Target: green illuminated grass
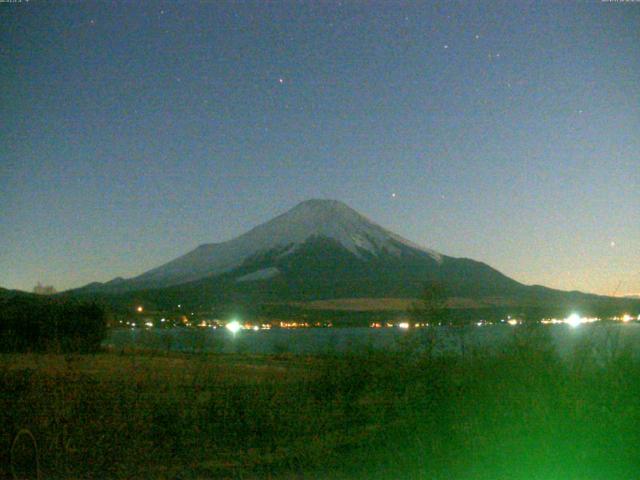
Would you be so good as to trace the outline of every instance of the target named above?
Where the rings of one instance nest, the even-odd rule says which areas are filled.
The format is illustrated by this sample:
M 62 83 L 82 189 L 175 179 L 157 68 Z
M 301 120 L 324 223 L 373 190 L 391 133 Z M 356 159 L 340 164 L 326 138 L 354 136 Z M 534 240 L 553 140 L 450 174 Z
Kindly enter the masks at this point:
M 42 478 L 279 478 L 554 479 L 634 479 L 640 466 L 640 363 L 624 352 L 597 352 L 586 344 L 569 359 L 560 362 L 541 328 L 518 335 L 503 352 L 470 352 L 463 357 L 435 357 L 416 353 L 409 341 L 401 353 L 364 352 L 332 357 L 214 355 L 104 354 L 75 356 L 39 355 L 1 355 L 0 360 L 0 478 L 11 477 L 11 445 L 20 429 L 28 429 L 36 440 Z M 13 465 L 19 475 L 35 477 L 34 451 L 29 439 L 23 435 L 13 447 Z

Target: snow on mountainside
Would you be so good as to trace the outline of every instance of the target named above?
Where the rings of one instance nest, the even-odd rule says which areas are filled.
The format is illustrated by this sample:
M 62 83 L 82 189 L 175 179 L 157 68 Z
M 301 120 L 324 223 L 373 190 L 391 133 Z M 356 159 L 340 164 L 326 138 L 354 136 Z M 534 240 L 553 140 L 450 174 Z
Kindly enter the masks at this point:
M 327 237 L 338 242 L 349 251 L 359 256 L 364 249 L 374 255 L 384 250 L 393 255 L 400 255 L 403 246 L 426 253 L 439 263 L 443 257 L 436 252 L 421 247 L 379 226 L 343 203 L 335 200 L 309 200 L 299 204 L 287 212 L 263 224 L 232 240 L 222 243 L 202 245 L 189 253 L 155 269 L 149 271 L 128 281 L 131 286 L 162 286 L 195 280 L 211 275 L 223 273 L 239 266 L 247 259 L 258 254 L 280 249 L 283 255 L 294 252 L 299 246 L 312 237 Z
M 415 299 L 420 295 L 426 282 L 442 282 L 451 298 L 465 299 L 466 304 L 485 309 L 513 309 L 515 305 L 537 309 L 533 314 L 539 315 L 542 307 L 551 316 L 566 309 L 596 311 L 598 302 L 609 310 L 615 301 L 620 311 L 634 310 L 638 300 L 605 298 L 574 292 L 563 292 L 539 286 L 525 286 L 485 264 L 471 259 L 448 257 L 420 247 L 377 225 L 341 202 L 329 200 L 310 200 L 230 241 L 200 246 L 185 255 L 132 279 L 115 279 L 104 284 L 91 284 L 61 295 L 86 295 L 129 308 L 143 301 L 158 308 L 175 308 L 176 304 L 187 304 L 195 307 L 241 305 L 253 307 L 261 304 L 362 298 L 377 299 Z
M 261 269 L 251 273 L 236 278 L 236 282 L 244 282 L 260 280 L 265 280 L 273 277 L 280 274 L 280 271 L 275 267 L 270 267 Z

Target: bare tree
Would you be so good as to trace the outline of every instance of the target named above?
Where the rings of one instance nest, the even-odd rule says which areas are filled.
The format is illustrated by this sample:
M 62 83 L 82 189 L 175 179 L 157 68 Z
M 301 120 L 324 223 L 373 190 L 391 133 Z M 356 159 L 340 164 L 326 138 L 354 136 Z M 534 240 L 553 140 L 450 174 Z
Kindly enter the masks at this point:
M 411 305 L 408 312 L 410 317 L 415 325 L 428 326 L 428 330 L 423 330 L 424 334 L 421 336 L 423 340 L 423 345 L 429 354 L 434 350 L 436 346 L 437 336 L 435 327 L 443 325 L 449 325 L 451 321 L 450 311 L 447 302 L 447 292 L 445 287 L 441 282 L 431 281 L 424 284 L 423 290 L 419 299 Z
M 56 290 L 53 286 L 49 285 L 42 285 L 39 281 L 36 286 L 33 289 L 33 293 L 43 295 L 52 295 L 58 292 Z
M 432 281 L 425 284 L 420 298 L 410 306 L 409 313 L 412 319 L 416 323 L 427 324 L 431 326 L 448 325 L 451 321 L 449 309 L 447 302 L 447 292 L 442 282 Z

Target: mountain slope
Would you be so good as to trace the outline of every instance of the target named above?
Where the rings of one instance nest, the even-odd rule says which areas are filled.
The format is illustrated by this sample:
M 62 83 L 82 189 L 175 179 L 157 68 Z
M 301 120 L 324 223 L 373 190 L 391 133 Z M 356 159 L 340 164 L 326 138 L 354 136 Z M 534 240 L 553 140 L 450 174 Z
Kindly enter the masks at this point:
M 203 305 L 243 300 L 278 301 L 290 301 L 361 297 L 417 297 L 426 281 L 438 281 L 446 284 L 451 295 L 477 298 L 492 295 L 516 294 L 527 288 L 486 265 L 472 260 L 440 256 L 437 261 L 429 253 L 397 244 L 396 250 L 373 253 L 362 249 L 357 254 L 350 251 L 337 241 L 326 237 L 315 236 L 308 239 L 293 251 L 284 255 L 277 249 L 250 257 L 238 267 L 225 273 L 178 285 L 148 291 L 176 303 L 187 302 Z
M 351 298 L 417 298 L 426 282 L 435 281 L 444 284 L 450 297 L 465 300 L 467 304 L 502 305 L 559 305 L 570 308 L 583 304 L 611 302 L 609 298 L 575 292 L 563 292 L 539 286 L 527 286 L 509 278 L 486 264 L 470 259 L 450 257 L 419 246 L 377 225 L 344 204 L 333 200 L 310 200 L 230 241 L 203 245 L 176 259 L 131 279 L 115 279 L 104 284 L 93 284 L 65 294 L 100 297 L 119 304 L 143 301 L 161 308 L 172 308 L 181 303 L 195 308 L 208 308 L 221 305 L 296 302 Z
M 376 224 L 341 202 L 332 200 L 310 200 L 301 203 L 287 212 L 267 222 L 232 240 L 221 243 L 201 245 L 185 255 L 131 279 L 105 284 L 92 284 L 88 286 L 90 290 L 122 291 L 169 286 L 188 282 L 230 271 L 240 266 L 246 261 L 257 254 L 277 251 L 283 256 L 296 250 L 310 238 L 317 237 L 328 238 L 337 242 L 350 252 L 359 257 L 365 254 L 377 254 L 383 252 L 396 255 L 404 248 L 421 251 L 438 261 L 443 257 L 436 252 L 418 246 Z

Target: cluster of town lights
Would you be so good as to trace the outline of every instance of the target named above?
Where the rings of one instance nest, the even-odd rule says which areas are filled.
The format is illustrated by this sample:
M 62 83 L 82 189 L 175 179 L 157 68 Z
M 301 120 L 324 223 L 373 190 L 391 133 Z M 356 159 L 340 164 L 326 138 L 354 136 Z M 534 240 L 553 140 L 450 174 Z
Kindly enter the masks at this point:
M 235 335 L 237 333 L 241 330 L 253 330 L 251 331 L 267 330 L 271 328 L 271 325 L 267 324 L 263 324 L 260 326 L 247 323 L 243 325 L 237 320 L 232 320 L 225 325 L 225 328 Z
M 273 326 L 284 328 L 334 327 L 332 322 L 314 322 L 280 321 L 275 324 L 265 323 L 258 325 L 251 323 L 242 323 L 235 318 L 225 324 L 217 320 L 212 321 L 202 320 L 195 325 L 201 327 L 209 327 L 214 328 L 223 327 L 235 335 L 241 330 L 269 330 Z M 601 321 L 603 319 L 596 317 L 585 317 L 575 312 L 564 318 L 546 318 L 539 321 L 543 324 L 564 324 L 574 328 L 584 324 Z M 429 323 L 411 323 L 404 320 L 392 322 L 374 322 L 370 324 L 371 328 L 395 327 L 402 329 L 429 327 Z M 626 323 L 634 321 L 640 321 L 640 315 L 633 316 L 626 313 L 620 316 L 609 317 L 608 320 Z M 516 326 L 525 322 L 521 319 L 508 317 L 495 323 L 506 323 L 511 326 Z M 190 326 L 194 324 L 183 314 L 180 319 L 183 326 Z M 493 324 L 493 322 L 482 320 L 473 323 L 479 327 Z M 154 327 L 154 323 L 149 319 L 140 323 L 148 328 Z M 135 307 L 136 313 L 143 313 L 145 308 L 141 305 Z M 126 321 L 127 326 L 134 328 L 138 326 L 136 322 Z M 159 323 L 165 323 L 169 319 L 162 317 Z M 121 325 L 126 322 L 120 320 Z
M 597 317 L 582 317 L 576 313 L 572 313 L 569 317 L 562 319 L 556 319 L 554 318 L 541 320 L 541 323 L 546 324 L 566 324 L 573 327 L 576 327 L 582 324 L 597 322 L 602 320 Z M 610 318 L 610 320 L 615 321 L 626 323 L 630 322 L 634 320 L 640 321 L 640 314 L 636 318 L 628 314 L 625 314 L 619 317 L 618 316 Z
M 600 318 L 596 317 L 585 317 L 581 316 L 577 313 L 573 313 L 567 317 L 563 319 L 558 319 L 554 318 L 541 320 L 541 324 L 565 324 L 575 328 L 583 324 L 597 322 L 601 320 Z M 625 315 L 621 318 L 629 318 L 625 321 L 629 321 L 633 318 L 628 315 Z M 611 319 L 614 320 L 619 320 L 617 316 Z

